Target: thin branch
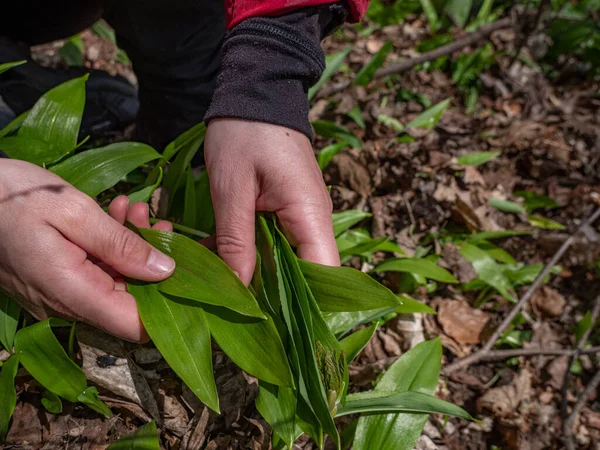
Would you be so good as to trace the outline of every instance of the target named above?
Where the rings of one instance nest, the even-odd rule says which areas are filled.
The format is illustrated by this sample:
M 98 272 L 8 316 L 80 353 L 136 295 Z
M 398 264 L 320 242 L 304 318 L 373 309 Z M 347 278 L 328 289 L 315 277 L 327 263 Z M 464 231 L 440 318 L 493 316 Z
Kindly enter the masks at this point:
M 585 228 L 594 223 L 600 216 L 600 208 L 598 208 L 589 218 L 582 223 L 575 233 L 574 233 L 565 241 L 540 273 L 526 292 L 516 304 L 498 327 L 490 338 L 479 351 L 463 359 L 457 361 L 451 364 L 444 369 L 444 374 L 449 374 L 479 361 L 483 359 L 486 354 L 490 352 L 495 343 L 504 331 L 510 325 L 513 320 L 541 285 L 545 278 L 562 257 L 575 240 L 576 236 Z
M 385 68 L 381 68 L 375 73 L 374 78 L 381 78 L 393 74 L 397 74 L 411 69 L 421 64 L 435 60 L 441 57 L 449 55 L 466 47 L 477 44 L 478 46 L 494 32 L 512 26 L 512 18 L 506 17 L 490 24 L 482 26 L 475 31 L 464 36 L 449 44 L 425 53 L 413 58 L 409 58 Z M 333 85 L 328 88 L 323 89 L 318 93 L 317 97 L 322 98 L 345 89 L 352 84 L 352 80 L 349 80 Z
M 559 349 L 537 348 L 528 348 L 526 349 L 492 350 L 488 352 L 482 357 L 481 356 L 480 361 L 485 361 L 502 360 L 514 357 L 527 356 L 574 356 L 577 351 L 576 349 Z M 597 346 L 579 350 L 578 355 L 600 353 L 600 346 Z
M 542 0 L 542 1 L 538 8 L 534 21 L 534 27 L 527 27 L 527 31 L 523 32 L 523 26 L 527 26 L 526 22 L 523 23 L 521 27 L 521 35 L 518 42 L 516 51 L 511 60 L 508 66 L 509 70 L 512 67 L 518 58 L 524 46 L 526 45 L 529 38 L 533 32 L 537 31 L 541 22 L 541 20 L 545 11 L 551 4 L 550 0 Z
M 600 370 L 597 370 L 595 375 L 585 388 L 569 416 L 564 422 L 563 431 L 564 429 L 564 442 L 567 450 L 575 450 L 576 448 L 573 437 L 573 426 L 575 419 L 585 404 L 589 395 L 593 392 L 597 390 L 600 385 Z

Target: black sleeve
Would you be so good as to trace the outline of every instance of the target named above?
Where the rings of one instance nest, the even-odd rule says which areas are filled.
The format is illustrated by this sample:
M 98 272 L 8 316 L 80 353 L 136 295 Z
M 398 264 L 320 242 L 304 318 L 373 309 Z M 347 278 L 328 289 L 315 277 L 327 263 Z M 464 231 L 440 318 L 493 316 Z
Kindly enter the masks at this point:
M 278 17 L 257 17 L 244 20 L 229 32 L 223 44 L 223 59 L 215 93 L 205 118 L 205 122 L 218 118 L 235 118 L 265 122 L 283 126 L 300 131 L 312 139 L 312 129 L 308 119 L 308 90 L 320 77 L 325 67 L 325 57 L 320 45 L 321 40 L 334 29 L 345 21 L 348 10 L 344 2 L 300 9 Z

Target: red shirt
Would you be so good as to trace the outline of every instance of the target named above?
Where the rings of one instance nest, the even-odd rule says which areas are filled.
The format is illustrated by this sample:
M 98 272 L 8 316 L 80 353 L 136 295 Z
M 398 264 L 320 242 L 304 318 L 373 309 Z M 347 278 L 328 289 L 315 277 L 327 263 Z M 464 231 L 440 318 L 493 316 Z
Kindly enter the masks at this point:
M 270 16 L 283 14 L 292 10 L 304 7 L 333 3 L 339 0 L 225 0 L 227 16 L 227 24 L 228 30 L 246 18 L 258 16 Z M 366 11 L 369 0 L 348 0 L 351 12 L 351 16 L 350 20 L 356 22 L 360 20 Z

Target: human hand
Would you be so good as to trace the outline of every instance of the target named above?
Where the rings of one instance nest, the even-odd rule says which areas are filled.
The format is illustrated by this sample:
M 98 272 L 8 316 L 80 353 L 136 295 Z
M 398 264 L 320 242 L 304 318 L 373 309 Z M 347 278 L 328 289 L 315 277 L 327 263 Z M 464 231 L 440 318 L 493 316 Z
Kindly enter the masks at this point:
M 134 298 L 126 292 L 123 284 L 115 281 L 119 274 L 144 281 L 159 281 L 168 277 L 176 267 L 174 261 L 154 248 L 122 224 L 127 216 L 134 223 L 141 224 L 139 207 L 128 209 L 127 197 L 116 198 L 110 208 L 113 219 L 98 206 L 95 201 L 50 172 L 23 161 L 0 159 L 0 271 L 0 287 L 13 296 L 38 319 L 59 316 L 88 323 L 118 337 L 132 341 L 143 341 L 148 337 L 141 323 Z
M 297 247 L 299 257 L 312 262 L 335 266 L 340 263 L 332 225 L 332 204 L 309 141 L 302 133 L 283 127 L 265 123 L 233 119 L 217 119 L 209 122 L 205 146 L 205 157 L 211 185 L 211 191 L 216 219 L 216 243 L 219 255 L 240 277 L 245 284 L 249 284 L 254 270 L 255 260 L 255 211 L 274 211 L 290 242 Z

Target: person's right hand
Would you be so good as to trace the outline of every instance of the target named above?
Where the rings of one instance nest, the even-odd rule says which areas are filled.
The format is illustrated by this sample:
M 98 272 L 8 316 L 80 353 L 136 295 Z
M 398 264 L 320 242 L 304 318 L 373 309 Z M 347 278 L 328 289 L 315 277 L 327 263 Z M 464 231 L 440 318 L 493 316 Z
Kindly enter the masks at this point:
M 49 171 L 23 161 L 0 159 L 0 288 L 8 293 L 38 319 L 58 316 L 85 322 L 123 339 L 140 342 L 148 338 L 139 318 L 134 298 L 102 266 L 108 266 L 124 276 L 151 282 L 165 279 L 174 271 L 175 262 L 122 225 L 126 217 L 118 218 L 121 210 L 127 212 L 127 197 L 121 197 L 111 204 L 113 219 L 100 208 L 95 201 Z M 97 260 L 105 264 L 98 265 L 91 260 Z

